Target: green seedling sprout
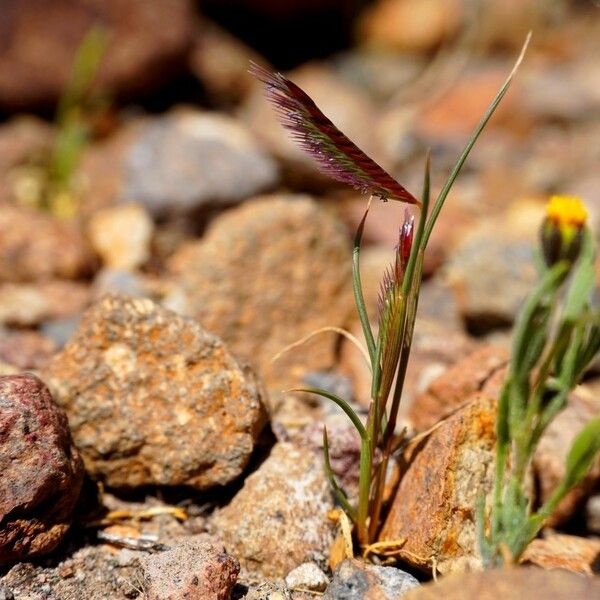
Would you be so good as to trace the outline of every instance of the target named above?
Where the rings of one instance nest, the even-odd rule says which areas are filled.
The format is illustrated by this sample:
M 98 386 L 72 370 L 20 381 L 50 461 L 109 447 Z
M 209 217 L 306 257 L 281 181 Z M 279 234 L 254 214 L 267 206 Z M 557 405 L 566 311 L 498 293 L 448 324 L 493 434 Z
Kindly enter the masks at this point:
M 600 310 L 591 304 L 595 285 L 595 248 L 593 236 L 585 224 L 587 212 L 579 199 L 555 196 L 548 205 L 547 217 L 542 227 L 540 255 L 538 259 L 539 280 L 527 299 L 515 327 L 511 357 L 507 375 L 500 394 L 498 407 L 495 479 L 490 518 L 485 518 L 484 499 L 480 500 L 478 520 L 481 554 L 485 565 L 490 567 L 516 562 L 563 498 L 587 473 L 600 449 L 600 416 L 590 421 L 575 439 L 566 460 L 565 476 L 549 499 L 537 511 L 533 511 L 526 489 L 529 467 L 539 441 L 547 427 L 567 403 L 567 398 L 600 348 Z
M 327 430 L 322 431 L 326 474 L 341 506 L 355 526 L 358 542 L 364 549 L 376 541 L 382 521 L 384 484 L 389 461 L 403 437 L 396 435 L 397 419 L 411 347 L 422 276 L 424 254 L 435 224 L 446 199 L 471 150 L 506 93 L 523 58 L 530 39 L 529 35 L 512 70 L 478 124 L 430 209 L 430 158 L 426 158 L 421 199 L 417 199 L 343 134 L 320 110 L 306 93 L 279 73 L 272 73 L 254 64 L 250 71 L 266 85 L 267 96 L 281 116 L 283 124 L 300 144 L 328 174 L 370 196 L 369 203 L 355 235 L 352 259 L 354 299 L 366 343 L 372 379 L 370 407 L 365 425 L 347 401 L 323 389 L 305 388 L 298 390 L 319 395 L 334 402 L 346 413 L 359 434 L 361 446 L 358 504 L 354 507 L 334 478 L 330 463 Z M 375 336 L 368 319 L 361 285 L 360 268 L 361 239 L 371 200 L 375 197 L 404 202 L 419 209 L 416 227 L 412 216 L 407 215 L 401 226 L 395 260 L 383 277 L 379 298 L 379 327 Z

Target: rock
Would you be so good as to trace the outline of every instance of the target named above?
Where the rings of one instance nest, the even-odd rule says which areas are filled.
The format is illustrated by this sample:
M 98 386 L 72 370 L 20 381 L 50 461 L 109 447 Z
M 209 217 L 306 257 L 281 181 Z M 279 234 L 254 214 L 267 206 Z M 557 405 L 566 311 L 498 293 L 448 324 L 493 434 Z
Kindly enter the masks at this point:
M 0 584 L 0 600 L 14 600 L 15 598 L 13 592 L 7 588 L 7 587 L 2 584 Z
M 308 562 L 300 565 L 288 573 L 285 579 L 286 586 L 291 590 L 304 591 L 313 591 L 320 592 L 324 591 L 329 583 L 329 579 L 316 563 Z
M 224 542 L 228 552 L 239 559 L 243 570 L 270 578 L 283 577 L 304 562 L 313 561 L 323 567 L 332 539 L 332 529 L 326 514 L 333 508 L 332 495 L 322 467 L 322 457 L 288 443 L 277 443 L 256 472 L 246 478 L 243 487 L 228 505 L 218 511 L 212 519 L 211 528 Z
M 219 105 L 227 105 L 236 104 L 243 100 L 253 87 L 256 81 L 248 71 L 250 61 L 264 64 L 264 60 L 251 48 L 224 29 L 206 19 L 202 19 L 189 56 L 189 65 L 192 72 L 200 81 L 212 101 Z
M 69 528 L 73 509 L 78 498 L 84 475 L 83 464 L 73 444 L 64 412 L 55 405 L 47 388 L 38 378 L 32 375 L 0 376 L 0 564 L 5 564 L 18 560 L 25 560 L 51 552 L 60 542 Z
M 280 583 L 267 581 L 256 585 L 251 585 L 246 595 L 243 596 L 243 600 L 292 600 L 292 595 L 286 586 Z
M 521 562 L 534 564 L 545 569 L 564 569 L 575 573 L 591 575 L 598 573 L 600 569 L 599 559 L 600 555 L 600 540 L 583 538 L 576 536 L 560 534 L 553 534 L 543 539 L 536 539 L 531 542 L 522 556 Z
M 446 370 L 431 382 L 424 392 L 415 397 L 410 407 L 409 418 L 411 422 L 418 431 L 425 431 L 466 403 L 474 392 L 483 391 L 495 397 L 504 377 L 509 358 L 509 352 L 500 346 L 487 345 L 478 349 Z
M 5 201 L 11 201 L 22 196 L 17 188 L 24 180 L 19 175 L 22 167 L 32 164 L 49 151 L 53 139 L 52 128 L 43 120 L 30 116 L 19 116 L 8 121 L 0 126 L 0 200 Z
M 128 96 L 146 91 L 181 71 L 192 36 L 192 16 L 191 3 L 186 0 L 172 0 L 167 5 L 156 0 L 130 2 L 126 0 L 57 1 L 48 6 L 38 0 L 9 0 L 3 7 L 3 36 L 6 41 L 0 60 L 0 108 L 6 110 L 26 109 L 54 103 L 62 96 L 72 71 L 74 56 L 85 35 L 95 25 L 100 25 L 107 31 L 107 46 L 97 77 L 98 89 L 119 96 Z
M 509 229 L 484 223 L 464 238 L 449 261 L 447 274 L 449 282 L 455 290 L 460 312 L 472 332 L 484 333 L 498 327 L 511 325 L 536 279 L 536 275 L 533 257 L 533 244 L 528 240 L 518 239 Z
M 392 567 L 374 566 L 358 560 L 346 560 L 339 564 L 334 573 L 332 581 L 323 596 L 323 600 L 395 600 L 403 597 L 409 590 L 419 586 L 419 582 L 411 575 L 399 569 Z
M 473 352 L 478 345 L 463 332 L 454 328 L 450 319 L 447 327 L 429 319 L 426 313 L 426 292 L 423 296 L 424 302 L 419 304 L 419 315 L 416 322 L 410 358 L 404 386 L 399 416 L 402 420 L 410 419 L 409 412 L 419 410 L 415 398 L 424 392 L 433 381 L 450 367 Z M 341 369 L 350 376 L 353 383 L 356 400 L 362 407 L 367 407 L 370 400 L 371 374 L 363 357 L 351 343 L 344 339 L 341 348 Z M 359 325 L 354 325 L 350 330 L 363 342 L 363 336 Z M 440 308 L 440 317 L 446 313 L 443 302 Z M 421 308 L 425 314 L 421 318 Z
M 362 15 L 358 25 L 359 37 L 366 46 L 397 51 L 420 52 L 431 50 L 456 34 L 460 26 L 463 9 L 462 3 L 458 0 L 421 0 L 417 2 L 410 0 L 380 0 Z
M 154 228 L 153 222 L 142 205 L 132 203 L 112 207 L 99 211 L 92 216 L 88 224 L 88 233 L 91 244 L 96 252 L 100 255 L 105 266 L 114 269 L 133 270 L 145 263 L 150 258 L 150 244 Z
M 311 63 L 294 70 L 286 75 L 309 95 L 328 118 L 364 151 L 377 161 L 385 157 L 376 141 L 371 123 L 376 110 L 366 94 L 361 89 L 348 85 L 329 68 L 319 63 Z M 328 176 L 321 173 L 316 162 L 293 140 L 289 133 L 282 125 L 276 112 L 264 96 L 264 86 L 257 82 L 239 112 L 240 116 L 263 143 L 284 165 L 285 176 L 293 186 L 306 192 L 308 186 L 312 188 L 327 188 L 337 184 Z
M 140 201 L 152 214 L 186 213 L 211 204 L 233 204 L 274 186 L 278 180 L 277 165 L 257 144 L 245 128 L 229 117 L 215 113 L 201 112 L 189 109 L 181 109 L 168 114 L 148 120 L 127 152 L 124 165 L 124 179 L 120 194 L 120 199 Z
M 489 494 L 493 486 L 495 437 L 495 399 L 480 394 L 446 420 L 409 454 L 405 458 L 408 463 L 380 535 L 380 541 L 406 540 L 401 550 L 401 558 L 416 567 L 436 570 L 442 573 L 480 566 L 476 538 L 475 509 L 478 495 L 482 492 Z
M 53 390 L 57 401 L 67 412 L 75 441 L 83 456 L 88 473 L 113 487 L 134 487 L 144 485 L 189 485 L 199 490 L 228 483 L 240 475 L 247 463 L 265 419 L 260 387 L 251 371 L 243 367 L 233 358 L 220 340 L 202 329 L 195 321 L 181 317 L 145 299 L 132 299 L 121 296 L 108 296 L 95 304 L 85 313 L 76 332 L 67 344 L 44 369 L 43 376 Z
M 473 600 L 519 600 L 523 598 L 530 600 L 572 600 L 576 598 L 592 598 L 600 593 L 600 581 L 596 578 L 588 578 L 562 571 L 546 572 L 539 568 L 520 568 L 501 569 L 452 575 L 420 587 L 408 593 L 403 600 Z
M 34 370 L 42 367 L 56 350 L 56 345 L 51 339 L 35 331 L 22 330 L 24 331 L 6 330 L 0 329 L 0 360 L 24 370 Z
M 252 361 L 261 371 L 270 387 L 294 384 L 305 372 L 327 368 L 332 365 L 337 338 L 330 334 L 323 335 L 286 353 L 273 363 L 272 359 L 288 345 L 324 326 L 343 326 L 350 311 L 351 302 L 350 247 L 344 228 L 306 196 L 275 196 L 260 198 L 229 211 L 215 220 L 201 241 L 183 246 L 169 261 L 170 270 L 180 283 L 180 291 L 165 300 L 166 306 L 183 295 L 182 310 L 199 321 L 203 326 L 221 337 L 236 354 Z
M 568 452 L 575 437 L 590 420 L 600 413 L 600 403 L 597 386 L 581 384 L 569 396 L 566 408 L 552 421 L 542 437 L 533 458 L 533 465 L 538 478 L 540 501 L 545 502 L 552 494 L 565 474 L 565 463 Z M 580 483 L 567 494 L 547 522 L 547 526 L 554 527 L 565 522 L 576 513 L 578 509 L 597 486 L 600 481 L 600 457 L 597 457 L 588 473 Z
M 50 215 L 36 210 L 4 205 L 0 211 L 0 281 L 18 282 L 56 278 L 74 279 L 88 275 L 94 270 L 94 259 L 81 232 L 74 224 L 56 219 Z
M 585 510 L 587 530 L 595 535 L 600 535 L 600 494 L 596 494 L 588 499 Z
M 120 599 L 142 597 L 144 584 L 138 560 L 146 553 L 123 549 L 117 553 L 114 548 L 109 549 L 106 545 L 89 545 L 67 552 L 67 557 L 44 561 L 18 563 L 9 570 L 0 580 L 9 589 L 13 591 L 17 600 L 28 598 L 53 600 L 58 598 L 62 600 L 101 599 Z
M 178 545 L 166 551 L 148 556 L 143 562 L 145 597 L 150 600 L 229 600 L 239 572 L 239 563 L 227 554 L 222 546 L 206 536 L 200 535 L 184 540 Z
M 91 298 L 90 290 L 87 285 L 71 281 L 55 280 L 48 280 L 35 283 L 10 283 L 0 284 L 0 323 L 21 326 L 34 326 L 47 320 L 62 319 L 77 316 L 88 304 Z

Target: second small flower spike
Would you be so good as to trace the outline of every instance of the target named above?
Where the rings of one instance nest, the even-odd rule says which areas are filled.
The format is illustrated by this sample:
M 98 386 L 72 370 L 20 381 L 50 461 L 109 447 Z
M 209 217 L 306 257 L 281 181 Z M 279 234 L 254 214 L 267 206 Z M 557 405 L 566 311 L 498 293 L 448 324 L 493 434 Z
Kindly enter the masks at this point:
M 563 196 L 551 196 L 546 209 L 546 216 L 541 229 L 541 239 L 544 258 L 547 265 L 551 266 L 560 260 L 567 260 L 574 262 L 578 257 L 581 247 L 583 232 L 587 219 L 587 211 L 581 199 L 577 197 Z

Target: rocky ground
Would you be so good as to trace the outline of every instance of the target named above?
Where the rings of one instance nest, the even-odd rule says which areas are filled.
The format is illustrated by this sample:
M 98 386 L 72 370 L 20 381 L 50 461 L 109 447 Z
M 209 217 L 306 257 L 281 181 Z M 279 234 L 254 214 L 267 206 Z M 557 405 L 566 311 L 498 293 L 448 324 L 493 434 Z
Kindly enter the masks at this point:
M 534 279 L 533 250 L 548 194 L 582 195 L 594 230 L 600 232 L 600 9 L 592 2 L 491 2 L 479 12 L 461 0 L 377 0 L 353 18 L 354 42 L 335 53 L 294 66 L 288 73 L 339 127 L 414 193 L 418 193 L 426 150 L 431 147 L 436 190 L 507 72 L 528 28 L 534 28 L 533 44 L 511 92 L 481 139 L 449 198 L 429 248 L 400 424 L 416 434 L 439 424 L 415 452 L 405 454 L 391 491 L 382 539 L 407 539 L 394 566 L 335 558 L 335 502 L 322 467 L 322 423 L 329 429 L 332 468 L 350 495 L 357 492 L 359 440 L 336 406 L 287 389 L 306 384 L 334 390 L 366 416 L 370 382 L 361 356 L 346 339 L 328 331 L 280 355 L 284 348 L 320 328 L 333 326 L 361 335 L 352 300 L 350 245 L 366 199 L 326 178 L 292 142 L 246 69 L 251 59 L 268 65 L 266 57 L 206 17 L 188 0 L 53 2 L 40 12 L 37 0 L 8 0 L 0 50 L 0 454 L 0 600 L 168 599 L 331 600 L 522 598 L 590 598 L 600 594 L 600 461 L 559 507 L 518 568 L 503 573 L 480 572 L 473 515 L 477 493 L 491 491 L 496 397 L 507 366 L 511 326 Z M 109 31 L 108 47 L 98 75 L 99 92 L 110 90 L 110 103 L 93 121 L 93 135 L 77 171 L 77 216 L 66 220 L 34 203 L 40 163 L 56 141 L 57 126 L 48 118 L 62 92 L 81 36 L 99 19 Z M 596 363 L 539 444 L 531 475 L 536 504 L 548 498 L 560 480 L 571 440 L 600 409 L 600 363 Z M 391 260 L 405 206 L 392 202 L 375 204 L 365 228 L 362 262 L 364 294 L 373 320 L 380 277 Z M 315 8 L 312 2 L 256 3 L 264 19 L 293 18 Z M 347 18 L 343 2 L 329 0 L 326 9 Z

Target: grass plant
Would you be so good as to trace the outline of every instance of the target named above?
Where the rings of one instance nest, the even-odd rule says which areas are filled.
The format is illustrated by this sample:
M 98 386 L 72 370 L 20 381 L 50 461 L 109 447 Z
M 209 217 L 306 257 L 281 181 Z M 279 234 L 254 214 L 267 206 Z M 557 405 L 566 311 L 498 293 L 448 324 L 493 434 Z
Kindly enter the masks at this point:
M 254 64 L 250 71 L 265 84 L 267 95 L 293 137 L 320 165 L 327 174 L 371 196 L 354 240 L 352 267 L 354 298 L 367 347 L 366 352 L 371 372 L 371 401 L 365 424 L 348 401 L 324 389 L 302 388 L 305 392 L 317 394 L 334 402 L 345 412 L 357 430 L 361 443 L 358 503 L 352 504 L 335 479 L 329 460 L 329 442 L 326 428 L 322 431 L 326 473 L 341 506 L 355 526 L 358 543 L 364 548 L 376 541 L 383 517 L 383 495 L 388 463 L 403 441 L 396 431 L 397 420 L 409 358 L 421 284 L 424 254 L 437 219 L 451 189 L 475 143 L 505 95 L 522 60 L 529 41 L 529 35 L 514 67 L 477 125 L 434 201 L 430 197 L 430 158 L 426 159 L 420 200 L 413 195 L 342 133 L 320 110 L 308 95 L 295 84 L 280 74 L 270 72 Z M 407 213 L 399 229 L 399 236 L 393 263 L 385 273 L 381 282 L 377 334 L 373 333 L 366 311 L 360 276 L 360 255 L 362 234 L 372 198 L 404 202 L 418 210 L 418 218 Z

